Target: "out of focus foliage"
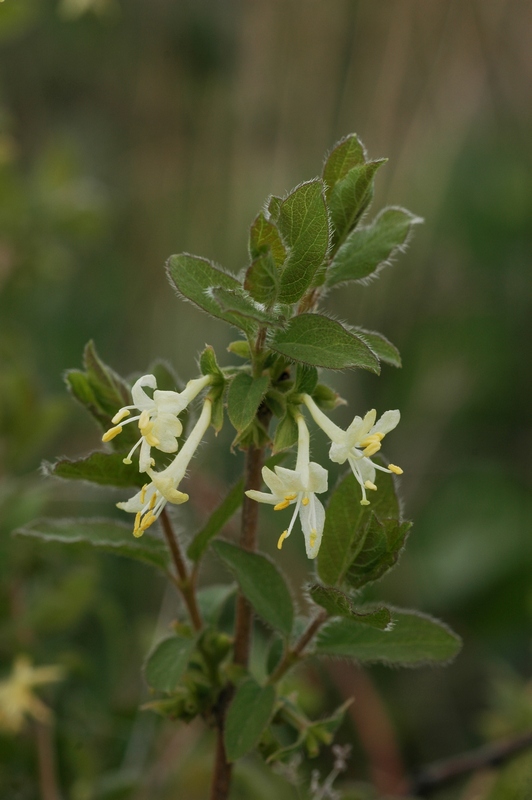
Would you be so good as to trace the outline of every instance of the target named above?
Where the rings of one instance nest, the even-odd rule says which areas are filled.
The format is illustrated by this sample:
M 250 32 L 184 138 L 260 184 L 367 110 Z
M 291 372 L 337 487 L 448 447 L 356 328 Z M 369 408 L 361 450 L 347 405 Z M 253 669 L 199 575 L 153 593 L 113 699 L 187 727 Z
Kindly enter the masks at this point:
M 194 727 L 176 732 L 137 707 L 147 698 L 138 673 L 142 655 L 154 637 L 154 619 L 164 631 L 177 602 L 142 566 L 11 538 L 9 531 L 39 514 L 103 510 L 101 495 L 38 478 L 39 460 L 58 451 L 71 456 L 93 446 L 95 431 L 65 405 L 60 372 L 78 362 L 84 342 L 94 336 L 106 361 L 134 369 L 161 354 L 187 375 L 206 340 L 223 346 L 223 329 L 169 298 L 161 265 L 170 252 L 200 252 L 238 270 L 245 262 L 245 234 L 254 210 L 268 192 L 280 193 L 312 170 L 325 149 L 347 131 L 358 130 L 372 157 L 391 156 L 377 180 L 377 204 L 401 202 L 426 218 L 405 268 L 364 290 L 336 291 L 334 301 L 338 316 L 353 316 L 385 333 L 401 348 L 403 371 L 386 370 L 380 380 L 358 373 L 337 386 L 353 409 L 400 407 L 404 418 L 394 446 L 406 471 L 403 486 L 408 514 L 417 520 L 409 552 L 386 586 L 389 601 L 420 606 L 449 620 L 465 639 L 465 651 L 449 671 L 371 673 L 391 715 L 408 769 L 524 728 L 532 665 L 530 646 L 532 549 L 530 542 L 531 423 L 529 410 L 532 273 L 530 106 L 532 9 L 526 4 L 500 0 L 432 4 L 411 0 L 392 5 L 343 0 L 328 4 L 205 2 L 5 0 L 0 6 L 0 388 L 0 665 L 3 678 L 18 652 L 30 653 L 35 664 L 64 664 L 69 680 L 41 692 L 55 712 L 60 774 L 65 794 L 72 799 L 171 797 L 177 786 L 191 800 L 205 797 L 211 761 L 210 742 Z M 0 735 L 0 795 L 19 800 L 38 798 L 34 743 L 30 728 L 20 739 Z M 294 797 L 285 778 L 269 779 L 252 760 L 237 775 L 233 798 Z M 322 672 L 299 676 L 297 688 L 317 714 L 342 693 L 340 682 Z M 524 755 L 481 789 L 490 800 L 515 796 L 530 778 L 530 763 Z M 208 480 L 196 474 L 198 509 L 213 507 L 224 488 L 213 474 L 233 477 L 236 456 L 225 456 Z M 361 718 L 342 729 L 338 739 L 354 743 L 347 777 L 367 779 L 368 745 L 357 733 Z M 457 797 L 454 787 L 437 797 Z

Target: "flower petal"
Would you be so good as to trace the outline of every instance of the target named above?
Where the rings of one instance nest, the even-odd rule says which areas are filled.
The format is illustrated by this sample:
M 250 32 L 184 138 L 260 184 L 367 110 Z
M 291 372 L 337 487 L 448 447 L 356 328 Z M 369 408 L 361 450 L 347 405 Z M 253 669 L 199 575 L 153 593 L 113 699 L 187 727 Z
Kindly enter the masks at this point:
M 398 424 L 400 420 L 400 410 L 389 410 L 384 413 L 370 431 L 370 433 L 379 433 L 386 434 L 395 428 Z
M 255 490 L 247 490 L 245 493 L 247 497 L 258 502 L 268 503 L 274 505 L 279 501 L 279 496 Z
M 155 408 L 154 400 L 148 396 L 143 387 L 146 386 L 155 390 L 156 387 L 156 379 L 154 375 L 144 375 L 136 381 L 132 388 L 131 392 L 134 405 L 141 411 L 147 410 L 149 411 Z
M 312 495 L 307 506 L 301 505 L 300 510 L 300 518 L 305 541 L 306 554 L 308 558 L 313 559 L 317 556 L 321 543 L 325 519 L 325 510 L 319 499 Z
M 308 492 L 322 493 L 326 491 L 328 487 L 328 471 L 322 466 L 315 462 L 309 462 L 309 480 L 307 488 Z

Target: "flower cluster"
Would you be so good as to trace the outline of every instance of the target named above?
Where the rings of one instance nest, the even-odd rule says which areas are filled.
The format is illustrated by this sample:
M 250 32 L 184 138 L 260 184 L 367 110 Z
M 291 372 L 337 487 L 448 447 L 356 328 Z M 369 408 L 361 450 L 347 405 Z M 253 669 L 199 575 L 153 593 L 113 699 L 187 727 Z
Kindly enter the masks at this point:
M 144 375 L 132 387 L 133 404 L 119 409 L 112 420 L 114 426 L 103 435 L 102 440 L 107 443 L 121 433 L 124 425 L 133 422 L 137 422 L 141 437 L 123 460 L 125 464 L 131 464 L 133 452 L 140 446 L 139 471 L 148 475 L 152 481 L 143 485 L 140 491 L 127 501 L 116 504 L 120 509 L 135 514 L 134 535 L 139 538 L 159 517 L 167 502 L 178 504 L 186 502 L 190 497 L 178 489 L 190 462 L 210 424 L 212 403 L 208 397 L 204 400 L 202 412 L 188 438 L 169 466 L 160 471 L 154 471 L 155 462 L 151 455 L 151 447 L 166 453 L 176 453 L 178 449 L 178 438 L 184 429 L 178 415 L 211 383 L 211 377 L 207 376 L 189 381 L 183 392 L 161 391 L 156 388 L 156 378 L 152 375 Z M 137 409 L 140 413 L 130 418 L 130 409 Z M 153 398 L 146 393 L 145 387 L 153 389 Z
M 19 656 L 14 662 L 11 675 L 0 683 L 0 730 L 16 734 L 22 730 L 26 718 L 31 717 L 41 723 L 49 723 L 52 718 L 52 712 L 34 693 L 34 687 L 62 680 L 65 676 L 63 668 L 59 666 L 34 667 L 26 656 Z
M 169 466 L 160 471 L 154 471 L 155 462 L 151 455 L 151 447 L 166 453 L 177 453 L 182 426 L 178 416 L 211 382 L 211 376 L 191 380 L 182 392 L 161 391 L 156 388 L 156 378 L 152 375 L 144 375 L 132 387 L 133 404 L 120 409 L 112 419 L 114 425 L 102 437 L 105 443 L 120 434 L 125 423 L 137 422 L 141 436 L 123 462 L 131 465 L 133 453 L 139 448 L 139 471 L 148 475 L 151 480 L 129 500 L 117 504 L 122 510 L 135 514 L 134 535 L 138 537 L 157 520 L 167 502 L 180 505 L 190 498 L 178 488 L 191 460 L 211 422 L 212 403 L 208 396 L 204 399 L 202 411 L 186 442 Z M 325 523 L 325 509 L 316 495 L 328 490 L 328 473 L 324 467 L 310 460 L 310 433 L 303 416 L 299 411 L 295 416 L 298 432 L 296 464 L 294 470 L 278 466 L 272 470 L 265 466 L 261 473 L 270 493 L 250 489 L 245 494 L 252 500 L 273 505 L 276 512 L 295 506 L 290 521 L 279 537 L 278 549 L 291 533 L 298 515 L 303 531 L 307 556 L 312 559 L 318 555 Z M 345 431 L 334 423 L 317 405 L 310 395 L 304 394 L 301 399 L 316 424 L 324 431 L 331 441 L 329 457 L 334 463 L 348 463 L 361 489 L 361 506 L 370 505 L 366 491 L 377 491 L 375 481 L 377 471 L 401 475 L 403 470 L 392 463 L 385 467 L 371 460 L 379 450 L 384 436 L 396 427 L 400 419 L 399 410 L 387 411 L 376 421 L 376 410 L 369 411 L 363 418 L 356 416 Z M 138 415 L 130 416 L 131 409 L 137 409 Z M 153 390 L 152 397 L 146 392 L 146 388 Z

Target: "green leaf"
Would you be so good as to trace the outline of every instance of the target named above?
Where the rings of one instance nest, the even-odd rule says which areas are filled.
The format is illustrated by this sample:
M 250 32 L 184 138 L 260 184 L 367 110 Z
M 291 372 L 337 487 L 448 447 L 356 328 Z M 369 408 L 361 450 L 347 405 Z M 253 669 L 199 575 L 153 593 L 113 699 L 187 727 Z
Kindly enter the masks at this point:
M 307 394 L 312 395 L 318 383 L 318 373 L 315 367 L 308 367 L 301 364 L 298 364 L 296 368 L 296 375 L 293 393 Z
M 366 162 L 366 153 L 363 145 L 358 138 L 356 134 L 350 134 L 341 140 L 335 145 L 325 161 L 322 174 L 324 182 L 326 185 L 326 196 L 328 200 L 335 185 L 340 181 L 345 178 L 351 169 L 357 166 L 362 165 Z
M 338 322 L 323 315 L 308 313 L 293 317 L 288 323 L 286 328 L 275 333 L 270 343 L 271 349 L 295 361 L 314 366 L 335 369 L 354 368 L 359 367 L 378 374 L 380 370 L 377 358 L 361 338 L 350 332 Z
M 65 378 L 69 391 L 89 412 L 98 422 L 105 431 L 112 426 L 111 419 L 121 407 L 131 404 L 130 387 L 117 373 L 101 361 L 95 350 L 94 344 L 91 340 L 84 349 L 83 360 L 85 371 L 79 370 L 70 370 L 66 372 Z M 117 449 L 129 449 L 138 439 L 138 428 L 134 425 L 127 425 L 119 436 L 112 440 L 111 446 Z
M 275 703 L 275 691 L 273 686 L 261 687 L 253 678 L 249 678 L 240 684 L 227 713 L 224 734 L 224 739 L 228 760 L 232 762 L 240 758 L 252 750 L 257 744 L 264 730 L 268 725 L 273 714 Z
M 94 452 L 80 459 L 72 460 L 65 457 L 60 458 L 52 464 L 44 462 L 43 466 L 44 474 L 70 480 L 82 480 L 101 485 L 107 485 L 121 488 L 134 487 L 141 487 L 146 481 L 146 476 L 142 474 L 132 465 L 124 465 L 123 460 L 123 454 L 117 453 Z
M 244 295 L 243 290 L 233 290 L 221 288 L 215 288 L 211 291 L 213 296 L 224 311 L 252 322 L 257 325 L 279 326 L 281 321 L 278 315 L 264 311 L 255 303 L 251 297 Z
M 216 541 L 213 546 L 217 554 L 227 565 L 236 578 L 244 595 L 261 618 L 273 628 L 288 636 L 292 629 L 294 612 L 291 596 L 284 579 L 273 562 L 263 555 L 246 551 L 225 541 Z
M 255 259 L 247 270 L 244 283 L 244 287 L 256 301 L 262 303 L 267 307 L 274 305 L 277 300 L 279 292 L 280 276 L 279 270 L 270 251 L 260 255 Z
M 298 301 L 310 286 L 315 274 L 321 265 L 327 252 L 329 241 L 329 221 L 323 193 L 323 182 L 319 178 L 299 186 L 284 200 L 280 208 L 279 227 L 284 241 L 289 251 L 281 276 L 279 298 L 280 302 L 291 304 Z
M 196 562 L 200 559 L 207 548 L 210 542 L 223 528 L 242 504 L 244 487 L 244 482 L 242 478 L 238 483 L 234 485 L 224 499 L 211 515 L 202 529 L 196 533 L 187 550 L 187 554 L 190 559 Z
M 377 272 L 388 263 L 398 250 L 405 246 L 413 226 L 421 222 L 420 218 L 401 208 L 391 207 L 381 211 L 372 224 L 366 227 L 356 229 L 351 232 L 336 254 L 328 270 L 326 284 L 330 287 L 349 281 L 360 281 Z
M 229 597 L 236 593 L 236 584 L 215 584 L 202 588 L 197 593 L 197 602 L 201 617 L 206 624 L 216 626 L 223 608 Z
M 236 430 L 240 432 L 249 426 L 255 417 L 255 416 L 269 385 L 269 379 L 266 375 L 255 379 L 250 375 L 246 373 L 238 373 L 230 384 L 227 399 L 227 408 L 229 417 Z
M 219 383 L 223 384 L 225 380 L 223 373 L 220 368 L 217 361 L 215 352 L 212 346 L 208 345 L 202 352 L 200 356 L 199 364 L 201 372 L 204 376 L 211 375 L 215 377 Z
M 45 518 L 35 520 L 14 531 L 15 535 L 29 536 L 48 542 L 59 542 L 67 544 L 85 543 L 104 551 L 144 562 L 162 569 L 166 568 L 168 561 L 167 548 L 163 541 L 146 532 L 141 539 L 133 537 L 132 526 L 111 520 L 87 518 L 77 519 L 57 519 Z
M 430 663 L 444 663 L 450 661 L 460 651 L 461 640 L 443 623 L 419 612 L 390 608 L 392 616 L 392 629 L 383 631 L 346 619 L 335 620 L 323 627 L 317 636 L 315 653 L 323 655 L 340 656 L 353 658 L 363 663 L 383 662 L 389 665 L 414 667 Z
M 292 447 L 298 440 L 298 427 L 293 415 L 289 410 L 287 413 L 282 417 L 277 426 L 273 444 L 273 451 L 276 452 Z
M 341 481 L 331 495 L 327 507 L 323 537 L 317 560 L 318 574 L 324 583 L 331 585 L 341 582 L 353 560 L 363 546 L 371 513 L 375 514 L 379 519 L 388 518 L 398 519 L 400 515 L 399 506 L 392 475 L 385 473 L 378 473 L 378 491 L 372 494 L 371 506 L 360 506 L 361 493 L 359 485 L 351 471 Z
M 204 258 L 184 253 L 169 257 L 166 265 L 167 273 L 170 281 L 175 287 L 179 295 L 189 300 L 201 309 L 212 316 L 223 320 L 248 333 L 253 333 L 255 327 L 252 321 L 241 315 L 222 309 L 212 293 L 213 288 L 220 288 L 236 291 L 242 288 L 240 282 L 233 276 L 223 271 Z
M 319 407 L 324 410 L 334 410 L 339 404 L 345 404 L 345 401 L 340 397 L 338 393 L 325 384 L 318 384 L 312 393 L 312 397 Z
M 396 565 L 404 545 L 412 523 L 407 521 L 401 522 L 395 519 L 385 519 L 381 521 L 372 513 L 367 524 L 361 547 L 348 569 L 344 577 L 345 582 L 355 589 L 359 589 L 366 584 L 377 580 Z
M 372 200 L 374 179 L 377 170 L 385 163 L 386 159 L 375 160 L 352 168 L 345 177 L 336 184 L 329 196 L 328 201 L 334 234 L 333 240 L 335 245 L 344 240 L 348 233 L 356 224 Z
M 260 212 L 252 224 L 250 229 L 249 246 L 249 252 L 252 260 L 258 259 L 261 255 L 271 254 L 275 267 L 281 267 L 285 261 L 286 255 L 286 249 L 283 244 L 280 233 L 276 225 L 261 212 Z M 282 201 L 279 198 L 279 208 Z M 256 296 L 255 299 L 260 300 Z
M 373 331 L 369 331 L 362 328 L 354 327 L 350 330 L 361 337 L 381 361 L 398 368 L 402 366 L 400 354 L 397 348 L 385 337 L 381 334 Z
M 147 658 L 144 668 L 146 681 L 151 688 L 169 693 L 176 689 L 187 667 L 190 657 L 195 646 L 195 640 L 172 636 L 159 642 Z
M 278 221 L 280 214 L 281 207 L 283 202 L 283 199 L 275 195 L 271 195 L 268 199 L 266 205 L 268 214 L 273 221 L 276 222 Z
M 375 608 L 365 607 L 355 607 L 350 597 L 340 590 L 332 587 L 327 587 L 317 584 L 310 587 L 309 593 L 313 601 L 322 607 L 332 616 L 339 616 L 348 618 L 360 623 L 383 630 L 391 624 L 391 615 L 388 609 L 383 606 Z

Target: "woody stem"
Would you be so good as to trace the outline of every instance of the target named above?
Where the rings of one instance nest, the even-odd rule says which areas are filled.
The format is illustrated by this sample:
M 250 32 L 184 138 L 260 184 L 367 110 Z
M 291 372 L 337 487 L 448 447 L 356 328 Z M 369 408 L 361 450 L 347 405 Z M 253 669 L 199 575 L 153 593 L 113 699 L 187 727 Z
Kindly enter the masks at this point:
M 177 585 L 182 595 L 190 616 L 194 628 L 197 632 L 202 629 L 203 625 L 196 598 L 194 575 L 189 573 L 188 569 L 182 554 L 173 526 L 166 510 L 164 508 L 160 516 L 164 534 L 178 577 Z

